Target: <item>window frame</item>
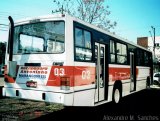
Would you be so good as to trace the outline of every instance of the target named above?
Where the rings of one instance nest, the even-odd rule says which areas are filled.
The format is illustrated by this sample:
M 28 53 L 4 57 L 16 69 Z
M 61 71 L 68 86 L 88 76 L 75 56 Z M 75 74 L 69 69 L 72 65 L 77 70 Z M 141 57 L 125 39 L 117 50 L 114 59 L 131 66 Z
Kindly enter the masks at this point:
M 34 37 L 37 37 L 44 38 L 43 52 L 26 52 L 28 53 L 19 52 L 20 46 L 20 34 L 24 34 L 30 36 L 32 36 L 23 32 L 19 32 L 18 36 L 16 37 L 18 37 L 18 41 L 15 40 L 15 31 L 14 34 L 14 40 L 13 44 L 17 43 L 18 44 L 16 49 L 14 50 L 13 51 L 14 56 L 15 55 L 30 54 L 61 54 L 65 52 L 65 48 L 66 40 L 65 41 L 66 34 L 65 36 L 66 32 L 65 33 L 66 29 L 65 31 L 66 27 L 66 24 L 64 20 L 54 20 L 56 21 L 52 20 L 54 21 L 50 20 L 52 21 L 42 21 L 34 23 L 28 23 L 20 25 L 14 26 L 16 27 L 28 25 L 33 24 L 40 24 L 38 23 L 42 24 L 40 23 L 54 22 L 52 23 L 59 22 L 63 22 L 64 26 L 63 25 L 64 29 L 64 36 L 63 34 L 64 38 L 63 47 L 64 47 L 63 51 L 59 52 L 47 52 L 48 44 L 47 46 L 48 40 L 53 40 L 53 38 L 44 39 L 46 38 L 42 37 L 41 37 L 37 35 Z
M 128 62 L 128 58 L 127 45 L 119 42 L 116 42 L 116 62 L 118 64 L 127 64 Z M 118 56 L 121 57 L 125 57 L 125 61 L 121 63 L 122 62 L 118 62 Z M 121 45 L 120 47 L 121 51 L 120 49 L 120 55 L 117 51 L 118 51 L 117 48 L 117 44 L 120 44 Z M 125 46 L 126 47 L 125 50 L 126 51 L 124 55 L 123 54 L 123 47 L 122 46 Z
M 79 27 L 80 26 L 75 26 L 74 29 L 74 59 L 75 61 L 84 62 L 93 62 L 93 45 L 92 42 L 93 44 L 92 36 L 92 32 L 87 29 Z M 90 59 L 78 59 L 76 56 L 76 49 L 82 49 L 83 52 L 84 50 L 87 54 L 87 51 L 90 51 L 91 56 Z M 76 29 L 80 29 L 82 32 L 83 46 L 77 46 L 76 43 Z M 90 46 L 88 49 L 86 46 L 85 34 L 83 33 L 87 32 L 90 33 Z M 85 56 L 84 54 L 83 56 Z
M 109 47 L 110 53 L 109 52 L 110 56 L 109 62 L 112 63 L 116 63 L 116 42 L 115 41 L 111 39 L 109 43 L 110 47 L 109 45 L 110 49 Z M 111 52 L 111 41 L 114 46 L 114 49 L 113 47 L 114 51 L 115 52 Z M 111 55 L 114 55 L 114 62 L 111 61 Z

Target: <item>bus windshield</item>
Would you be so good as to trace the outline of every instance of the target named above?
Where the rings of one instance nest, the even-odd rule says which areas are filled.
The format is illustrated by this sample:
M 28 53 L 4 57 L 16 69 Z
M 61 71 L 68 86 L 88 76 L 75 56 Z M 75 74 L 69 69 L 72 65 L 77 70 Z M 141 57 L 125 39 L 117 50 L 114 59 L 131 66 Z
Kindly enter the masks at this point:
M 53 21 L 51 22 L 45 22 L 28 24 L 16 26 L 14 30 L 14 47 L 13 54 L 24 53 L 60 53 L 64 52 L 64 32 L 65 34 L 64 26 L 64 22 L 62 21 Z

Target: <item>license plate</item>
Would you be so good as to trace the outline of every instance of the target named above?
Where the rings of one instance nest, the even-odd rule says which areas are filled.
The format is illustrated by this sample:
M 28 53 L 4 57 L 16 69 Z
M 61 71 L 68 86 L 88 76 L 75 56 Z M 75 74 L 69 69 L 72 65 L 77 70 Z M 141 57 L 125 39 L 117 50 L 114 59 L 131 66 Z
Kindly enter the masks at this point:
M 31 87 L 36 88 L 37 86 L 37 82 L 33 81 L 27 81 L 26 84 L 27 87 Z

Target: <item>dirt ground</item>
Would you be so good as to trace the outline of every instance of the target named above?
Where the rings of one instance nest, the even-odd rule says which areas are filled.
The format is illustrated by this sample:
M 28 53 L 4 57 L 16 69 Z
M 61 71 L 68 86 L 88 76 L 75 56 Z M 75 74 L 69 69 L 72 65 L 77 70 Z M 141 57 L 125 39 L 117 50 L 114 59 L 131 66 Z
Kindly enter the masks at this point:
M 53 112 L 56 111 L 60 110 L 64 108 L 63 105 L 59 104 L 55 104 L 51 103 L 51 104 L 43 102 L 27 100 L 22 99 L 10 98 L 2 98 L 2 100 L 0 95 L 0 121 L 21 121 L 34 119 L 43 115 L 45 115 Z M 4 86 L 4 78 L 2 77 L 0 77 L 0 86 Z
M 34 119 L 39 117 L 53 112 L 56 111 L 60 110 L 64 108 L 63 105 L 59 104 L 51 104 L 43 102 L 33 101 L 20 99 L 12 98 L 2 98 L 4 99 L 0 99 L 0 121 L 21 121 Z
M 0 76 L 0 86 L 4 86 L 4 78 Z

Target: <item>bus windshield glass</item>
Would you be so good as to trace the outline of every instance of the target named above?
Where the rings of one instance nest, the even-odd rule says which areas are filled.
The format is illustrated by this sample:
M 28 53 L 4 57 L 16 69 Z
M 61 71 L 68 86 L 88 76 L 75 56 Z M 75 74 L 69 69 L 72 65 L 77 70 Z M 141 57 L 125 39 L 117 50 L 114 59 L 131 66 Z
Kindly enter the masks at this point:
M 45 22 L 28 24 L 16 26 L 14 32 L 14 49 L 13 53 L 15 54 L 22 53 L 60 53 L 64 52 L 64 36 L 65 38 L 64 32 L 65 34 L 64 26 L 64 22 L 62 21 L 54 21 L 50 22 Z

